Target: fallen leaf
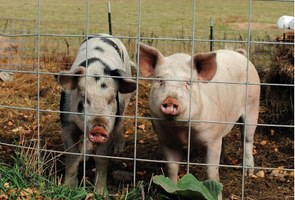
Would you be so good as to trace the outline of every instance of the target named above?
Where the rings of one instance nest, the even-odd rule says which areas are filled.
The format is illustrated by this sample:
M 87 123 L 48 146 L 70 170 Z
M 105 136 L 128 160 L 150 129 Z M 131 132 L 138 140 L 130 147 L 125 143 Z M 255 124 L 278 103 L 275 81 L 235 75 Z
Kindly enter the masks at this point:
M 181 179 L 186 173 L 184 172 L 179 172 L 178 175 Z
M 262 170 L 261 170 L 257 172 L 256 175 L 257 177 L 261 178 L 265 178 L 265 172 Z
M 230 200 L 240 200 L 240 197 L 234 194 L 231 194 L 230 196 Z
M 5 182 L 4 185 L 5 188 L 9 188 L 9 186 L 10 186 L 8 182 Z
M 253 155 L 257 155 L 257 150 L 255 145 L 253 148 Z
M 284 171 L 284 167 L 282 166 L 281 166 L 277 168 L 272 170 L 270 175 L 274 177 L 279 177 L 283 178 L 285 175 Z
M 132 134 L 133 132 L 133 130 L 131 129 L 127 129 L 129 130 L 125 131 L 125 134 Z
M 8 126 L 13 126 L 14 124 L 10 119 L 8 122 Z
M 238 159 L 233 158 L 229 156 L 228 155 L 228 159 L 230 163 L 230 164 L 235 165 L 239 164 L 238 163 Z
M 268 141 L 264 140 L 259 143 L 262 145 L 266 145 L 268 143 L 266 142 Z
M 138 143 L 140 144 L 144 144 L 145 143 L 144 140 L 139 140 Z
M 13 133 L 19 132 L 24 130 L 24 128 L 22 127 L 18 127 L 11 130 Z
M 1 194 L 0 196 L 0 200 L 8 200 L 9 198 L 7 194 Z
M 143 130 L 141 131 L 145 132 L 145 124 L 140 124 L 142 125 L 138 125 L 138 129 Z
M 23 116 L 24 119 L 27 119 L 29 116 L 25 114 Z
M 86 200 L 95 199 L 95 197 L 94 193 L 88 193 L 85 199 Z

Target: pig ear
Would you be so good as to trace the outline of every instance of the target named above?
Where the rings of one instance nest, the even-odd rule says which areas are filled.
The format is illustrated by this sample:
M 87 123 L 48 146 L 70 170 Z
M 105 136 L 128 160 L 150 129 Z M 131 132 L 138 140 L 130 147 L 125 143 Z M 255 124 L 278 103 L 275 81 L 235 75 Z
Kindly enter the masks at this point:
M 125 72 L 124 71 L 119 69 L 114 69 L 116 70 L 112 70 L 110 73 L 111 76 L 117 76 L 113 78 L 119 82 L 119 87 L 118 91 L 123 94 L 130 93 L 136 90 L 136 81 L 130 79 L 124 78 L 130 76 L 130 75 Z
M 153 75 L 154 74 L 154 70 L 156 66 L 156 64 L 160 64 L 163 62 L 164 58 L 164 57 L 161 52 L 157 49 L 149 46 L 145 44 L 141 43 L 140 45 L 139 54 L 139 66 L 141 74 L 145 77 L 149 77 Z
M 217 70 L 216 55 L 216 53 L 212 52 L 208 53 L 199 53 L 193 56 L 193 64 L 198 73 L 198 79 L 200 80 L 211 81 L 214 76 Z
M 81 75 L 85 74 L 85 68 L 83 67 L 79 67 L 74 71 L 68 71 L 62 72 L 58 75 L 55 75 L 55 78 L 59 85 L 65 90 L 72 90 L 76 88 L 78 83 L 78 80 L 79 76 L 74 76 L 77 75 Z

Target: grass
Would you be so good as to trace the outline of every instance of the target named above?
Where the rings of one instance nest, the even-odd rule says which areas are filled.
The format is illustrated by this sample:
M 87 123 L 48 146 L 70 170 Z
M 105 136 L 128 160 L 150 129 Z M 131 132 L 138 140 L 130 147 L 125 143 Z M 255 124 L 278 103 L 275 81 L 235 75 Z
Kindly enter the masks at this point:
M 142 37 L 152 38 L 143 41 L 161 49 L 164 54 L 169 54 L 173 52 L 180 52 L 191 53 L 192 46 L 190 41 L 165 41 L 160 38 L 180 39 L 190 39 L 192 36 L 193 6 L 194 1 L 164 0 L 142 0 L 140 6 L 138 0 L 113 0 L 111 3 L 113 34 L 117 36 L 130 37 L 136 37 L 138 34 L 138 19 L 140 14 L 140 33 Z M 40 16 L 41 54 L 54 55 L 61 51 L 65 52 L 67 47 L 65 43 L 69 43 L 70 53 L 73 57 L 82 40 L 82 37 L 77 38 L 72 36 L 90 34 L 95 34 L 98 32 L 108 32 L 107 9 L 107 0 L 94 1 L 66 0 L 62 1 L 54 0 L 40 0 Z M 212 17 L 214 22 L 214 40 L 231 40 L 236 41 L 242 40 L 246 41 L 248 36 L 248 10 L 249 4 L 247 0 L 226 0 L 222 1 L 209 0 L 205 1 L 196 1 L 195 14 L 195 37 L 198 41 L 195 45 L 195 51 L 209 51 L 209 42 L 201 42 L 209 39 L 209 31 L 210 17 Z M 257 1 L 252 1 L 251 15 L 251 39 L 258 42 L 262 38 L 267 38 L 267 41 L 275 41 L 275 38 L 282 35 L 282 30 L 278 29 L 276 23 L 280 16 L 285 15 L 294 15 L 294 11 L 293 2 Z M 8 1 L 0 0 L 3 9 L 0 15 L 0 33 L 11 35 L 18 34 L 36 34 L 38 29 L 38 1 L 26 0 L 21 1 L 15 0 Z M 23 45 L 24 54 L 34 55 L 36 58 L 37 44 L 37 37 L 21 35 L 13 38 Z M 134 56 L 136 40 L 127 38 L 124 42 L 131 56 Z M 223 42 L 215 42 L 214 49 L 223 48 L 227 45 Z M 244 44 L 231 43 L 227 42 L 230 46 L 240 48 Z M 89 22 L 87 27 L 87 16 Z M 89 14 L 86 13 L 89 7 Z
M 174 0 L 170 1 L 162 0 L 146 0 L 141 2 L 141 32 L 149 34 L 153 33 L 160 36 L 176 37 L 174 36 L 181 34 L 185 36 L 190 36 L 192 32 L 191 30 L 193 11 L 193 1 L 182 1 Z M 81 34 L 86 32 L 87 8 L 87 1 L 71 0 L 57 1 L 59 0 L 40 0 L 41 33 Z M 222 1 L 209 0 L 205 1 L 196 1 L 196 26 L 197 33 L 201 34 L 208 30 L 210 17 L 213 17 L 215 29 L 219 32 L 232 32 L 247 33 L 247 30 L 238 30 L 230 25 L 232 23 L 244 23 L 248 22 L 248 1 L 244 0 L 228 0 Z M 115 34 L 120 35 L 130 35 L 135 36 L 137 33 L 138 17 L 139 13 L 138 9 L 139 5 L 137 0 L 116 0 L 111 1 L 113 29 Z M 279 17 L 283 15 L 293 15 L 294 11 L 292 2 L 252 1 L 252 16 L 251 21 L 255 23 L 268 24 L 276 24 Z M 38 19 L 38 6 L 37 1 L 27 0 L 20 1 L 14 0 L 8 1 L 0 0 L 3 9 L 0 15 L 0 19 L 8 19 L 13 18 L 32 21 Z M 108 32 L 107 11 L 107 0 L 93 1 L 95 0 L 89 0 L 89 11 L 90 33 L 103 32 Z M 5 28 L 5 21 L 0 24 L 0 31 L 3 32 Z M 22 23 L 13 28 L 23 29 L 25 24 Z M 265 31 L 262 27 L 257 34 L 264 34 Z M 280 29 L 269 31 L 280 33 Z
M 37 149 L 37 140 L 28 141 L 24 138 L 20 147 L 14 152 L 12 165 L 5 163 L 0 163 L 0 195 L 1 199 L 73 199 L 81 199 L 86 197 L 90 192 L 82 188 L 70 188 L 59 184 L 55 175 L 54 169 L 53 158 L 51 153 L 43 153 L 43 155 L 40 155 Z M 27 144 L 29 148 L 24 148 Z
M 140 182 L 133 188 L 129 189 L 128 185 L 124 186 L 120 194 L 111 195 L 107 192 L 103 196 L 93 192 L 93 185 L 87 181 L 87 187 L 68 187 L 61 184 L 62 177 L 56 176 L 55 161 L 58 157 L 49 152 L 38 152 L 37 147 L 37 140 L 28 141 L 25 137 L 20 145 L 11 156 L 13 160 L 12 164 L 0 162 L 0 199 L 8 199 L 12 200 L 17 199 L 34 199 L 38 200 L 47 199 L 74 199 L 72 200 L 89 199 L 106 200 L 110 199 L 121 200 L 130 200 L 141 199 L 141 196 L 144 195 L 144 189 L 148 186 L 144 182 Z M 145 195 L 146 199 L 153 199 L 150 194 Z

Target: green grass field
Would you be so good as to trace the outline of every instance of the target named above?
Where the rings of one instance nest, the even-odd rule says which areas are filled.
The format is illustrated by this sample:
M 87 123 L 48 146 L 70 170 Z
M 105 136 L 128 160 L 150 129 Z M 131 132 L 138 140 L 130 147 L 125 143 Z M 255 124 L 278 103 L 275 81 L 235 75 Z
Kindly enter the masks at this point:
M 210 16 L 214 21 L 214 26 L 216 33 L 223 32 L 235 32 L 243 35 L 247 33 L 247 22 L 249 21 L 249 2 L 245 0 L 230 0 L 218 1 L 214 0 L 200 1 L 196 1 L 195 14 L 193 16 L 193 1 L 165 0 L 142 0 L 140 5 L 138 0 L 112 0 L 111 4 L 113 28 L 115 35 L 132 36 L 136 36 L 138 29 L 138 16 L 141 14 L 140 24 L 142 33 L 149 35 L 153 34 L 159 37 L 167 37 L 188 36 L 192 36 L 192 20 L 195 15 L 196 29 L 196 34 L 202 35 L 209 30 Z M 107 0 L 101 0 L 97 1 L 91 0 L 65 0 L 61 1 L 57 0 L 40 0 L 40 9 L 41 33 L 46 34 L 86 34 L 87 15 L 89 18 L 89 34 L 93 34 L 97 32 L 108 32 L 107 9 Z M 253 35 L 262 35 L 267 34 L 269 35 L 278 34 L 282 31 L 275 27 L 278 19 L 281 15 L 294 15 L 293 2 L 257 1 L 252 1 L 252 12 L 251 21 L 253 23 Z M 12 0 L 8 1 L 0 0 L 1 9 L 0 18 L 0 33 L 5 32 L 8 28 L 5 19 L 19 19 L 24 20 L 10 28 L 18 31 L 31 29 L 35 19 L 35 25 L 38 18 L 38 0 Z M 237 26 L 237 22 L 246 24 L 242 26 Z M 86 15 L 88 6 L 90 12 Z M 139 14 L 139 7 L 142 8 Z
M 249 9 L 249 2 L 245 0 L 226 0 L 222 1 L 210 0 L 205 1 L 155 0 L 112 0 L 111 2 L 113 35 L 134 38 L 123 40 L 131 56 L 135 55 L 134 54 L 136 39 L 139 32 L 142 37 L 151 38 L 143 41 L 162 49 L 163 53 L 180 52 L 191 53 L 191 40 L 193 32 L 192 22 L 195 21 L 194 36 L 197 41 L 195 44 L 195 51 L 209 51 L 209 34 L 210 18 L 212 17 L 214 25 L 214 39 L 218 41 L 214 43 L 214 49 L 223 48 L 227 46 L 234 47 L 241 47 L 245 48 L 248 34 L 249 10 L 251 11 L 251 40 L 256 41 L 275 41 L 275 37 L 282 36 L 283 31 L 277 27 L 277 22 L 280 16 L 285 15 L 294 15 L 294 7 L 293 2 L 271 1 L 253 1 Z M 78 47 L 83 39 L 83 37 L 73 37 L 89 34 L 94 34 L 100 32 L 108 32 L 107 0 L 101 0 L 97 1 L 91 0 L 65 0 L 61 1 L 55 0 L 40 0 L 40 12 L 38 13 L 38 0 L 12 0 L 8 1 L 0 0 L 1 9 L 0 16 L 0 34 L 11 36 L 17 35 L 16 40 L 23 43 L 24 49 L 32 49 L 32 44 L 36 45 L 36 37 L 35 36 L 38 32 L 38 17 L 40 17 L 41 52 L 53 54 L 62 51 L 66 51 L 66 39 L 70 48 L 70 54 L 74 56 Z M 179 41 L 171 42 L 170 39 L 188 39 L 188 41 Z M 24 38 L 24 34 L 33 34 L 33 36 Z M 235 43 L 242 40 L 244 43 Z M 24 54 L 30 54 L 29 50 Z M 225 42 L 217 40 L 227 40 Z M 193 8 L 195 2 L 195 10 Z

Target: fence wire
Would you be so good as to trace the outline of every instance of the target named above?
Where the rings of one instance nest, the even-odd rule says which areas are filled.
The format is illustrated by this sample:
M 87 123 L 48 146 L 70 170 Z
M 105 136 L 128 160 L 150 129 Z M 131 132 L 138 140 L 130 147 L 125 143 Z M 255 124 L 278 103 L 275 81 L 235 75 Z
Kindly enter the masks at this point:
M 108 24 L 101 21 L 93 22 L 92 18 L 94 14 L 91 8 L 94 4 L 102 5 L 100 1 L 94 2 L 89 0 L 85 1 L 85 20 L 81 22 L 58 20 L 47 20 L 42 17 L 44 10 L 42 6 L 43 0 L 38 0 L 36 8 L 37 13 L 33 20 L 29 19 L 0 18 L 0 78 L 5 75 L 10 81 L 1 80 L 0 109 L 0 129 L 2 134 L 0 142 L 0 149 L 11 153 L 18 148 L 37 151 L 38 168 L 42 168 L 41 164 L 45 153 L 51 153 L 55 155 L 53 159 L 57 168 L 55 174 L 59 176 L 64 166 L 64 155 L 68 154 L 83 156 L 82 186 L 87 188 L 89 174 L 87 157 L 96 157 L 109 158 L 111 163 L 125 171 L 131 172 L 133 187 L 141 179 L 148 180 L 150 175 L 160 174 L 164 163 L 170 163 L 165 161 L 159 152 L 157 140 L 152 128 L 150 120 L 164 120 L 152 117 L 143 109 L 147 109 L 148 93 L 151 82 L 158 79 L 142 77 L 138 69 L 133 68 L 132 79 L 136 80 L 137 86 L 126 112 L 123 116 L 111 115 L 106 117 L 118 117 L 126 120 L 124 129 L 127 147 L 120 155 L 97 155 L 87 152 L 85 139 L 83 151 L 79 153 L 64 152 L 60 134 L 61 126 L 59 120 L 60 113 L 83 115 L 85 119 L 89 116 L 106 116 L 101 113 L 90 113 L 86 111 L 83 113 L 59 111 L 59 105 L 60 89 L 54 79 L 54 75 L 58 75 L 60 71 L 69 69 L 75 57 L 77 50 L 84 39 L 94 35 L 100 30 L 107 32 Z M 139 0 L 134 3 L 136 10 L 136 22 L 126 24 L 115 21 L 112 25 L 112 31 L 115 37 L 121 39 L 125 45 L 131 58 L 135 63 L 139 63 L 139 57 L 135 56 L 139 49 L 138 43 L 143 42 L 159 49 L 166 55 L 181 52 L 193 55 L 199 52 L 208 52 L 212 41 L 214 49 L 231 48 L 245 48 L 249 58 L 254 64 L 262 76 L 265 72 L 263 64 L 270 65 L 274 62 L 270 60 L 276 52 L 278 47 L 293 47 L 294 53 L 294 41 L 281 42 L 266 34 L 255 38 L 253 32 L 256 34 L 257 30 L 252 30 L 253 18 L 253 0 L 248 0 L 247 23 L 247 31 L 243 33 L 231 30 L 227 31 L 214 30 L 214 39 L 209 39 L 209 20 L 207 28 L 196 26 L 201 13 L 199 6 L 200 1 L 194 0 L 187 4 L 191 9 L 191 25 L 176 25 L 172 22 L 165 26 L 147 25 L 146 20 L 150 20 L 145 12 L 146 2 Z M 255 165 L 253 169 L 265 171 L 269 177 L 272 171 L 284 166 L 283 170 L 289 173 L 294 172 L 294 152 L 290 152 L 294 143 L 294 135 L 283 136 L 284 140 L 288 141 L 288 149 L 284 149 L 283 142 L 272 141 L 267 144 L 262 144 L 267 138 L 277 134 L 294 131 L 294 117 L 284 122 L 275 122 L 279 115 L 285 115 L 291 110 L 279 110 L 272 116 L 259 120 L 257 124 L 245 123 L 230 121 L 207 121 L 191 119 L 191 106 L 189 106 L 189 123 L 188 144 L 184 158 L 181 162 L 175 162 L 181 165 L 181 170 L 203 176 L 204 171 L 202 167 L 209 166 L 200 159 L 193 159 L 196 153 L 191 150 L 191 127 L 196 123 L 228 124 L 238 126 L 244 125 L 244 131 L 251 126 L 257 126 L 256 134 L 266 134 L 254 137 L 260 141 L 254 143 L 254 152 L 266 145 L 272 145 L 276 155 L 283 151 L 278 157 L 272 152 L 263 153 L 272 157 L 258 160 L 254 154 Z M 238 199 L 264 199 L 264 193 L 259 197 L 259 192 L 249 193 L 249 188 L 255 189 L 243 175 L 248 168 L 245 164 L 245 152 L 243 148 L 242 158 L 231 158 L 237 154 L 229 153 L 230 164 L 219 164 L 220 169 L 225 169 L 221 175 L 221 183 L 232 169 L 237 169 L 243 174 L 238 177 L 240 182 L 235 182 L 235 188 L 225 188 L 224 198 L 235 199 L 230 194 L 237 194 Z M 266 94 L 272 87 L 282 91 L 287 88 L 293 92 L 285 93 L 290 100 L 291 105 L 294 106 L 294 79 L 286 82 L 264 82 L 260 84 L 262 92 L 261 97 L 260 119 L 266 111 L 268 105 L 274 104 Z M 212 81 L 210 84 L 243 85 L 247 88 L 258 84 L 248 82 L 248 70 L 246 83 Z M 277 185 L 284 184 L 294 192 L 294 179 L 288 179 L 290 183 L 278 181 Z M 23 140 L 32 141 L 37 141 L 36 145 L 32 146 L 22 142 Z M 246 88 L 244 96 L 246 100 L 244 108 L 247 112 L 247 103 L 248 94 Z M 232 136 L 228 141 L 233 144 L 237 134 L 231 132 Z M 165 81 L 179 82 L 184 81 L 176 77 Z M 87 120 L 84 121 L 84 138 L 87 138 L 86 131 Z M 4 156 L 0 156 L 1 163 L 9 160 Z M 284 198 L 291 198 L 294 193 L 287 193 Z M 274 199 L 281 199 L 277 195 L 274 190 L 273 195 Z M 241 142 L 241 147 L 246 141 L 245 135 Z M 240 149 L 235 146 L 231 150 L 236 152 Z M 55 29 L 54 26 L 60 26 L 64 29 Z M 112 1 L 112 5 L 116 5 L 117 1 Z M 294 67 L 290 73 L 294 76 Z M 56 159 L 60 161 L 61 165 L 56 163 Z M 202 170 L 194 169 L 201 166 Z M 267 178 L 260 181 L 268 182 Z M 88 83 L 85 78 L 86 89 Z M 294 114 L 294 108 L 290 111 Z M 263 162 L 268 160 L 267 165 Z M 114 167 L 109 167 L 115 171 Z M 191 80 L 193 84 L 191 71 Z M 192 97 L 189 103 L 191 105 Z

